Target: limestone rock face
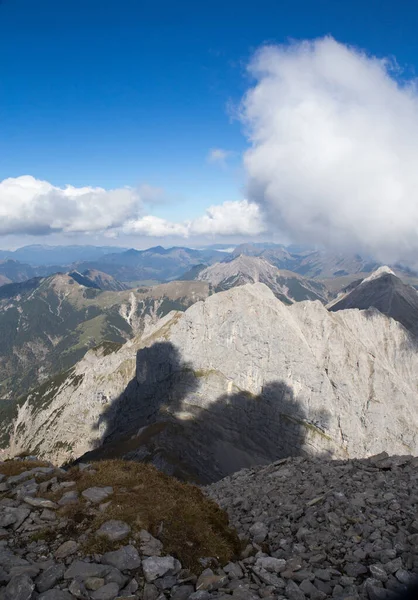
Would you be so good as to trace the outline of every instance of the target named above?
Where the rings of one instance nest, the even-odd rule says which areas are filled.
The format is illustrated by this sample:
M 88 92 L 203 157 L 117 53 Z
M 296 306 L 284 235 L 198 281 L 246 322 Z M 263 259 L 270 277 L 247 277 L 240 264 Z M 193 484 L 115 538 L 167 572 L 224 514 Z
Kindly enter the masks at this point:
M 278 268 L 262 257 L 240 255 L 228 262 L 216 263 L 200 271 L 196 276 L 197 280 L 210 283 L 216 291 L 223 291 L 249 283 L 263 283 L 272 290 L 275 296 L 287 304 L 291 304 L 295 301 L 310 300 L 316 300 L 327 301 L 329 293 L 326 287 L 320 282 L 307 279 L 296 273 Z
M 191 306 L 185 313 L 170 313 L 133 342 L 129 342 L 118 352 L 105 356 L 90 352 L 76 367 L 77 385 L 65 383 L 52 395 L 46 407 L 37 411 L 27 403 L 20 408 L 11 439 L 10 453 L 14 454 L 30 448 L 41 456 L 64 460 L 94 449 L 93 456 L 120 456 L 152 461 L 166 471 L 210 482 L 243 467 L 267 463 L 285 456 L 303 454 L 325 454 L 336 457 L 364 457 L 384 450 L 396 454 L 418 454 L 418 351 L 413 337 L 401 324 L 377 311 L 343 310 L 332 314 L 319 301 L 285 305 L 264 285 L 259 283 L 235 288 L 212 296 Z

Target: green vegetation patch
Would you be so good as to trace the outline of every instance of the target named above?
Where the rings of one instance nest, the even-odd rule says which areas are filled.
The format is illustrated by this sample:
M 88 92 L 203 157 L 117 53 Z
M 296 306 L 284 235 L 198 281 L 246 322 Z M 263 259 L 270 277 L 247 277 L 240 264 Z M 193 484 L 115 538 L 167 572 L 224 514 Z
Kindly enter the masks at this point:
M 69 480 L 75 481 L 79 492 L 93 486 L 112 486 L 114 491 L 111 500 L 111 504 L 103 514 L 96 514 L 88 526 L 95 532 L 105 520 L 119 519 L 128 523 L 132 528 L 134 535 L 142 529 L 147 530 L 162 541 L 165 553 L 177 557 L 185 568 L 189 568 L 196 573 L 202 570 L 198 558 L 212 556 L 217 558 L 221 564 L 225 564 L 238 555 L 241 548 L 240 541 L 235 531 L 229 526 L 227 514 L 214 502 L 206 497 L 199 488 L 190 484 L 181 482 L 159 471 L 153 465 L 119 460 L 107 460 L 94 463 L 95 472 L 91 474 L 87 471 L 80 472 L 77 467 L 70 469 L 67 476 Z M 86 513 L 84 500 L 78 504 L 61 509 L 69 522 L 69 527 L 84 527 L 82 515 Z M 83 550 L 90 554 L 103 551 L 103 541 L 92 533 Z M 117 544 L 107 545 L 105 550 L 117 548 Z

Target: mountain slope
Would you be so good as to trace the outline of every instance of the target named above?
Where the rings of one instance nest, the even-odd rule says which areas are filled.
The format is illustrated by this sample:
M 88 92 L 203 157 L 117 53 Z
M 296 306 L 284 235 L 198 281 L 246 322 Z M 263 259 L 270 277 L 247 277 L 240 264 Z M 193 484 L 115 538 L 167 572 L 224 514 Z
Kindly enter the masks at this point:
M 201 250 L 179 247 L 165 248 L 159 246 L 143 250 L 131 249 L 121 253 L 104 255 L 98 262 L 81 263 L 77 266 L 77 270 L 96 269 L 109 274 L 123 282 L 153 280 L 161 281 L 172 280 L 180 277 L 182 273 L 194 266 L 203 262 L 206 266 L 216 260 L 220 260 L 226 254 L 212 250 Z
M 85 271 L 81 274 L 77 272 L 71 272 L 70 275 L 77 281 L 78 281 L 77 277 L 81 275 L 85 283 L 83 284 L 89 287 L 96 287 L 99 289 L 109 291 L 121 291 L 129 289 L 125 284 L 119 281 L 110 275 L 106 273 L 92 269 Z M 79 283 L 84 283 L 80 279 Z
M 212 296 L 191 306 L 185 313 L 171 313 L 116 352 L 92 350 L 67 374 L 47 384 L 43 391 L 33 392 L 17 412 L 17 419 L 2 422 L 3 447 L 11 433 L 9 454 L 17 454 L 25 450 L 61 461 L 92 451 L 86 458 L 119 456 L 151 461 L 164 470 L 202 481 L 213 481 L 242 467 L 266 463 L 284 456 L 303 454 L 323 454 L 346 457 L 360 457 L 386 450 L 401 454 L 418 452 L 418 418 L 416 407 L 418 384 L 418 353 L 409 333 L 397 322 L 377 312 L 353 310 L 330 312 L 319 302 L 303 302 L 285 306 L 263 283 L 238 287 Z
M 381 267 L 370 276 L 364 279 L 357 285 L 331 303 L 328 308 L 332 311 L 336 311 L 355 308 L 362 309 L 373 307 L 398 321 L 412 333 L 418 336 L 418 292 L 410 286 L 405 284 L 387 267 Z
M 289 304 L 294 301 L 311 300 L 327 301 L 328 293 L 325 287 L 321 283 L 309 280 L 289 271 L 279 270 L 263 258 L 241 255 L 230 261 L 217 263 L 202 270 L 198 270 L 195 279 L 199 281 L 206 281 L 210 283 L 216 292 L 225 290 L 248 283 L 260 282 L 268 286 L 279 299 Z
M 2 285 L 13 282 L 19 282 L 40 276 L 47 276 L 55 272 L 64 270 L 59 266 L 32 266 L 28 264 L 25 264 L 15 260 L 9 259 L 0 262 L 0 285 Z
M 94 281 L 77 273 L 72 276 L 68 274 L 57 274 L 46 279 L 38 278 L 16 284 L 5 285 L 0 288 L 0 371 L 2 375 L 0 383 L 0 398 L 14 398 L 42 382 L 55 373 L 71 367 L 85 354 L 86 350 L 105 340 L 121 344 L 142 331 L 147 324 L 156 320 L 174 308 L 182 310 L 194 302 L 207 296 L 208 285 L 195 282 L 175 282 L 140 291 L 133 290 L 119 291 L 102 291 Z

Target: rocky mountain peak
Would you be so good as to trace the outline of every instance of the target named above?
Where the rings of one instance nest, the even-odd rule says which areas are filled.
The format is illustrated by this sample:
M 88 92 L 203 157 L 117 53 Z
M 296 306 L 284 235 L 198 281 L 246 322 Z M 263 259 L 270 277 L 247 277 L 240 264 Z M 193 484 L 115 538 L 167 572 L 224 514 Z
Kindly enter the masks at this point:
M 365 309 L 374 308 L 398 321 L 414 335 L 418 335 L 418 292 L 411 286 L 403 283 L 388 266 L 379 268 L 353 288 L 340 296 L 328 306 L 331 311 L 335 311 L 354 308 Z
M 367 277 L 362 280 L 362 284 L 372 281 L 379 278 L 380 277 L 387 274 L 392 275 L 396 277 L 396 275 L 393 270 L 389 267 L 385 265 L 384 265 L 373 271 L 371 275 Z
M 319 302 L 305 301 L 288 306 L 281 302 L 265 284 L 257 283 L 233 288 L 195 303 L 183 313 L 171 312 L 151 326 L 140 336 L 121 347 L 119 351 L 89 352 L 67 376 L 45 388 L 42 399 L 36 392 L 30 395 L 19 410 L 11 428 L 9 423 L 9 447 L 14 455 L 33 447 L 41 457 L 64 461 L 92 450 L 95 457 L 116 456 L 150 460 L 165 470 L 199 481 L 214 481 L 243 467 L 267 463 L 289 455 L 319 454 L 337 457 L 362 457 L 385 450 L 395 453 L 418 453 L 418 416 L 416 410 L 416 391 L 418 387 L 418 354 L 411 335 L 400 324 L 376 311 L 345 310 L 330 312 Z

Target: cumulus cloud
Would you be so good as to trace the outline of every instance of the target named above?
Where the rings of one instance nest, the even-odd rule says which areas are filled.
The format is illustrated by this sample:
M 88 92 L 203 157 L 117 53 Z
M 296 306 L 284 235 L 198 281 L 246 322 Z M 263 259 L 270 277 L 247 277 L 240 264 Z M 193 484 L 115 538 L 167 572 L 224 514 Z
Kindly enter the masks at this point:
M 240 235 L 254 236 L 264 232 L 265 226 L 259 206 L 246 200 L 240 201 L 227 201 L 220 205 L 214 205 L 209 207 L 204 215 L 193 220 L 176 223 L 150 215 L 128 222 L 124 228 L 124 233 L 139 234 L 158 237 L 175 236 L 186 238 L 196 236 L 236 236 Z
M 121 226 L 134 215 L 139 214 L 142 205 L 141 198 L 138 192 L 129 188 L 106 190 L 102 188 L 85 187 L 79 188 L 68 186 L 61 188 L 54 186 L 48 182 L 38 180 L 31 176 L 21 176 L 21 177 L 5 179 L 0 184 L 0 234 L 25 233 L 39 235 L 43 235 L 55 232 L 63 232 L 67 233 L 101 231 Z
M 177 237 L 186 238 L 195 236 L 256 235 L 265 229 L 259 205 L 245 200 L 210 206 L 204 215 L 195 219 L 177 223 L 152 215 L 144 215 L 144 204 L 159 203 L 164 195 L 162 190 L 145 185 L 135 190 L 128 188 L 111 190 L 89 187 L 78 188 L 71 186 L 61 188 L 54 186 L 48 182 L 38 180 L 31 176 L 16 177 L 0 181 L 0 235 L 15 234 L 48 235 L 55 233 L 73 234 L 82 233 L 100 233 L 109 238 L 118 237 L 121 233 L 154 237 Z
M 251 145 L 244 158 L 248 179 L 248 194 L 250 201 L 259 203 L 276 230 L 288 233 L 296 240 L 349 248 L 369 252 L 383 260 L 409 260 L 418 249 L 418 95 L 416 81 L 398 81 L 396 67 L 391 61 L 378 59 L 327 37 L 314 41 L 264 47 L 256 54 L 248 68 L 256 81 L 243 98 L 240 114 Z
M 220 148 L 214 148 L 209 151 L 207 158 L 208 162 L 211 163 L 218 164 L 224 167 L 226 166 L 228 159 L 234 156 L 234 152 L 230 151 Z

